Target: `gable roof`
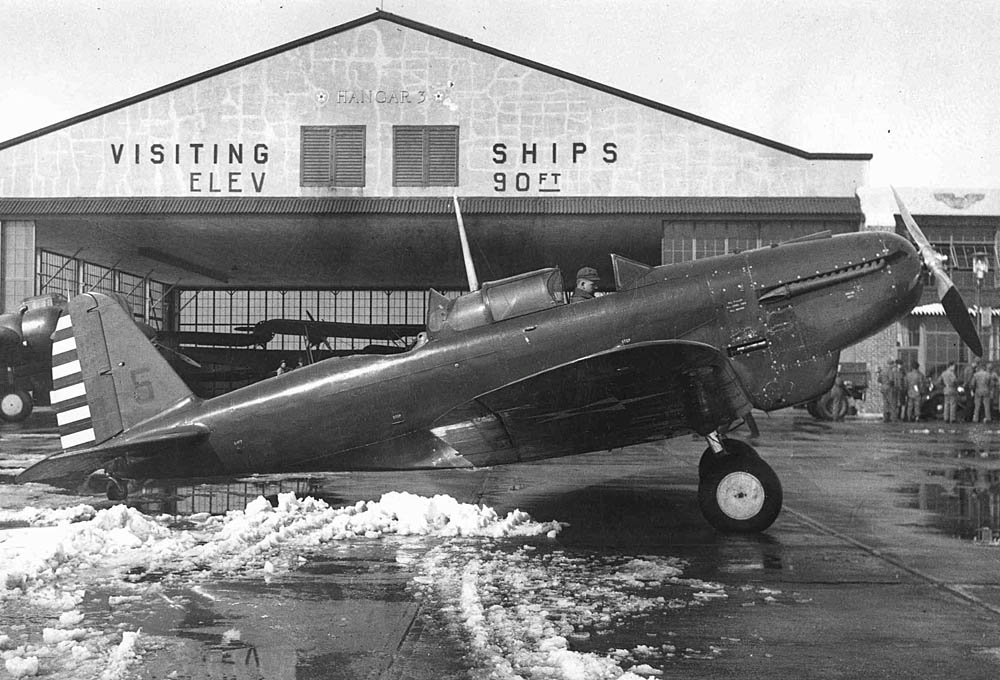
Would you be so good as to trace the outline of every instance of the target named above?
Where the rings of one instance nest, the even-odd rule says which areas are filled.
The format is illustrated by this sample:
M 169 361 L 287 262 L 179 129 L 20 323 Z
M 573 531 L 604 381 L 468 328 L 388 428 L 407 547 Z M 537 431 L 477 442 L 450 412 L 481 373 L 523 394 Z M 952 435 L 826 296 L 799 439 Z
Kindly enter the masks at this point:
M 220 66 L 153 89 L 19 136 L 0 143 L 0 151 L 59 130 L 144 101 L 186 86 L 306 45 L 378 20 L 384 20 L 506 60 L 684 119 L 808 160 L 868 161 L 872 159 L 871 153 L 812 153 L 729 126 L 598 82 L 478 43 L 471 39 L 377 9 L 371 14 Z

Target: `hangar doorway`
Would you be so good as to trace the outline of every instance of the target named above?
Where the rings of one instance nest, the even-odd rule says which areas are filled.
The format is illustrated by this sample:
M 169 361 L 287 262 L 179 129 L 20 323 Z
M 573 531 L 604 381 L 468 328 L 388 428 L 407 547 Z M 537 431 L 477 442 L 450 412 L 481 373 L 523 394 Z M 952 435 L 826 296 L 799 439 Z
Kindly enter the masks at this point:
M 198 378 L 188 384 L 202 397 L 216 396 L 273 375 L 283 360 L 289 369 L 324 359 L 361 354 L 390 354 L 406 350 L 413 341 L 413 336 L 405 335 L 396 339 L 387 338 L 384 328 L 401 326 L 424 327 L 429 296 L 428 291 L 400 290 L 315 289 L 311 290 L 227 290 L 202 289 L 179 291 L 176 301 L 177 335 L 181 342 L 176 349 L 201 365 Z M 462 291 L 442 291 L 447 297 L 457 297 Z M 324 328 L 330 325 L 342 325 L 346 331 Z

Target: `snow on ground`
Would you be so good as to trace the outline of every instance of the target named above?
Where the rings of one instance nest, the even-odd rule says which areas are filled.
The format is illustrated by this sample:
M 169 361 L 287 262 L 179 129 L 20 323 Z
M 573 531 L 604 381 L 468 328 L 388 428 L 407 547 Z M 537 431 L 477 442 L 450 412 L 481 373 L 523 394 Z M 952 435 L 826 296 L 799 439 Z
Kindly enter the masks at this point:
M 241 510 L 214 517 L 205 513 L 180 517 L 169 515 L 151 517 L 123 504 L 100 510 L 85 505 L 51 508 L 26 507 L 17 511 L 0 511 L 0 555 L 0 601 L 7 630 L 0 629 L 0 654 L 6 674 L 12 677 L 38 676 L 114 680 L 128 676 L 128 668 L 142 659 L 142 632 L 89 627 L 80 609 L 89 589 L 111 590 L 109 607 L 163 587 L 161 583 L 144 583 L 138 576 L 152 571 L 174 580 L 192 581 L 217 575 L 272 574 L 279 569 L 293 568 L 305 554 L 329 541 L 377 538 L 388 535 L 419 535 L 441 537 L 501 537 L 555 535 L 562 527 L 557 522 L 535 523 L 526 513 L 515 511 L 502 518 L 490 508 L 460 503 L 447 496 L 423 497 L 396 492 L 383 495 L 378 502 L 361 502 L 345 508 L 332 508 L 323 501 L 280 493 L 276 508 L 261 496 Z
M 448 496 L 423 497 L 394 491 L 375 500 L 337 509 L 320 500 L 279 493 L 276 507 L 260 496 L 241 510 L 220 515 L 150 516 L 123 505 L 98 510 L 84 504 L 0 512 L 0 604 L 4 613 L 0 630 L 0 676 L 123 679 L 143 660 L 144 633 L 86 615 L 99 592 L 104 613 L 140 598 L 161 597 L 165 584 L 182 584 L 197 589 L 203 580 L 221 577 L 272 578 L 276 572 L 294 569 L 328 542 L 370 540 L 393 535 L 435 537 L 421 557 L 400 558 L 414 573 L 414 586 L 466 650 L 474 674 L 502 680 L 524 677 L 582 680 L 658 677 L 671 658 L 685 655 L 666 640 L 629 649 L 615 648 L 615 630 L 650 617 L 727 597 L 721 585 L 683 578 L 684 563 L 671 557 L 616 557 L 569 554 L 536 537 L 555 537 L 562 527 L 558 522 L 538 523 L 519 510 L 502 517 L 490 508 L 461 503 Z
M 644 616 L 660 616 L 671 610 L 702 606 L 706 601 L 728 597 L 720 584 L 682 578 L 684 563 L 676 558 L 654 556 L 626 558 L 568 554 L 564 551 L 542 552 L 530 544 L 513 548 L 496 544 L 473 550 L 454 542 L 430 550 L 421 566 L 422 574 L 415 579 L 430 599 L 437 599 L 442 614 L 468 648 L 470 664 L 489 680 L 513 680 L 517 678 L 550 678 L 579 680 L 632 679 L 662 676 L 664 666 L 675 657 L 687 655 L 668 642 L 620 650 L 611 643 L 620 627 L 637 625 Z M 709 658 L 719 650 L 711 649 L 697 658 Z

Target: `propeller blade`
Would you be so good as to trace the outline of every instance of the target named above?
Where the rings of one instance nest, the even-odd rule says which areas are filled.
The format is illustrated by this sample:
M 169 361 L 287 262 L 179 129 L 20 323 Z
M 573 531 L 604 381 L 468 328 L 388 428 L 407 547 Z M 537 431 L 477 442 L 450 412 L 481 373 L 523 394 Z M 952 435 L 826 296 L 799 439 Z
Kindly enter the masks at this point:
M 973 322 L 968 312 L 968 307 L 954 286 L 952 286 L 945 295 L 941 297 L 941 302 L 947 317 L 960 337 L 974 354 L 978 357 L 982 357 L 983 349 L 979 335 Z
M 932 246 L 904 204 L 897 191 L 892 186 L 892 191 L 899 209 L 904 225 L 918 248 L 924 263 L 934 276 L 937 293 L 947 317 L 959 336 L 976 356 L 981 357 L 983 353 L 981 341 L 975 326 L 970 317 L 968 307 L 942 265 L 943 258 Z

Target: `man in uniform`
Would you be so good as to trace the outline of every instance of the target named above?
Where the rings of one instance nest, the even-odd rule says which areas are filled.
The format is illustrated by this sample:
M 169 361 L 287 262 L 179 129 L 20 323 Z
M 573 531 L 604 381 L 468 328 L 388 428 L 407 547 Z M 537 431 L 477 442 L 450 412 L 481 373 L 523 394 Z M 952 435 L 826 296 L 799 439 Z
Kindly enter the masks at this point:
M 926 379 L 924 375 L 920 370 L 917 362 L 913 362 L 911 369 L 905 376 L 906 398 L 906 420 L 914 422 L 920 420 L 920 409 L 926 385 Z
M 898 360 L 890 360 L 887 366 L 879 369 L 877 377 L 883 401 L 883 422 L 890 422 L 898 420 L 900 416 L 899 394 L 900 388 Z
M 896 359 L 897 401 L 900 411 L 898 417 L 901 421 L 906 419 L 907 398 L 906 389 L 906 371 L 902 360 Z
M 959 379 L 956 373 L 956 368 L 954 363 L 950 363 L 938 378 L 938 382 L 941 383 L 944 402 L 943 409 L 943 415 L 946 423 L 953 423 L 958 421 L 956 417 Z
M 979 422 L 981 411 L 983 415 L 983 422 L 990 422 L 991 418 L 991 399 L 990 399 L 993 383 L 992 376 L 984 364 L 980 363 L 972 378 L 972 388 L 974 400 L 974 405 L 973 422 Z
M 576 281 L 576 286 L 570 298 L 570 303 L 575 303 L 587 300 L 593 298 L 597 283 L 601 280 L 595 268 L 591 267 L 583 267 L 577 272 Z

